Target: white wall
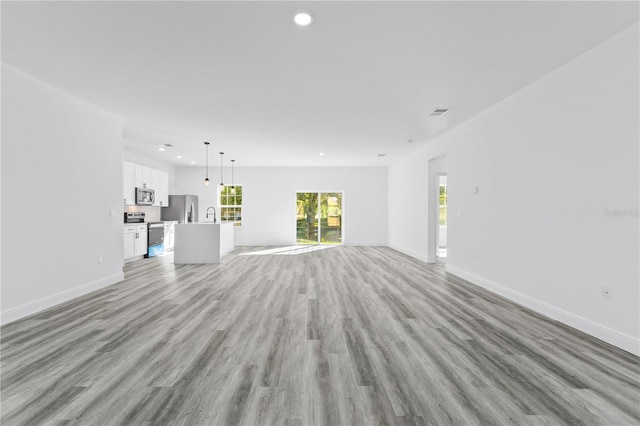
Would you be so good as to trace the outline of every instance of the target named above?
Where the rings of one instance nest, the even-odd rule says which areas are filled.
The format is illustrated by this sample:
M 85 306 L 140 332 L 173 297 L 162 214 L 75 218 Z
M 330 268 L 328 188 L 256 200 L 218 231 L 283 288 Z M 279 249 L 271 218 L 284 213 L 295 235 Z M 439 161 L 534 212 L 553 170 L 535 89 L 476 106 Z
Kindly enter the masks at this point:
M 236 229 L 235 244 L 239 246 L 284 245 L 296 244 L 296 191 L 344 191 L 343 208 L 343 242 L 347 245 L 385 245 L 387 241 L 387 175 L 386 168 L 250 168 L 236 167 L 234 183 L 243 185 L 243 226 Z M 199 218 L 203 221 L 207 206 L 216 205 L 216 177 L 220 175 L 220 168 L 210 168 L 209 175 L 214 177 L 214 185 L 208 189 L 203 183 L 205 172 L 203 168 L 176 168 L 176 194 L 193 194 L 199 196 Z M 230 179 L 230 168 L 224 167 L 225 178 Z
M 448 270 L 582 330 L 636 353 L 640 353 L 639 234 L 639 105 L 638 28 L 636 24 L 561 67 L 441 137 L 410 157 L 393 164 L 389 171 L 389 240 L 391 245 L 422 259 L 428 256 L 424 235 L 426 223 L 427 164 L 431 158 L 447 155 L 449 201 Z M 412 220 L 400 221 L 405 212 L 394 201 L 403 197 L 405 192 L 418 195 Z M 601 295 L 603 284 L 614 288 L 614 300 L 604 300 Z M 617 210 L 631 212 L 623 217 L 614 217 L 606 212 Z M 470 192 L 473 186 L 479 186 L 478 194 Z
M 96 108 L 3 63 L 2 68 L 2 256 L 1 307 L 3 324 L 122 279 L 123 248 L 122 237 L 122 155 L 121 126 L 118 120 Z M 102 264 L 97 263 L 100 253 L 103 257 Z
M 434 262 L 437 254 L 429 249 L 429 236 L 428 228 L 429 207 L 428 209 L 429 188 L 436 173 L 444 170 L 442 161 L 438 161 L 446 155 L 444 144 L 439 141 L 434 141 L 418 151 L 403 159 L 392 164 L 388 169 L 388 245 L 397 250 L 427 262 Z M 437 213 L 435 206 L 431 206 L 432 215 Z M 430 162 L 435 167 L 430 171 L 428 166 Z

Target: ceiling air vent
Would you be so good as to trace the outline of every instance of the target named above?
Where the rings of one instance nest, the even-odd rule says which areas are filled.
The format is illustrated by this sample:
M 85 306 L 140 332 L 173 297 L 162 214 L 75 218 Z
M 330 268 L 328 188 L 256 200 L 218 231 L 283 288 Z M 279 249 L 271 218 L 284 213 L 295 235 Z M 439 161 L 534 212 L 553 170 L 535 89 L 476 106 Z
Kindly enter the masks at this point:
M 440 116 L 447 112 L 449 110 L 446 108 L 440 108 L 436 109 L 429 115 L 434 116 Z

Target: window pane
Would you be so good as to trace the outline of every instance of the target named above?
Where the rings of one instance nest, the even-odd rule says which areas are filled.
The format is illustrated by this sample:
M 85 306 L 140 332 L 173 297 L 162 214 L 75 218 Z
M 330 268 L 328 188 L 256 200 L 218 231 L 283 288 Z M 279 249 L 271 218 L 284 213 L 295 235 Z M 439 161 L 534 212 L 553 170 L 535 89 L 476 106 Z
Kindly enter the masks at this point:
M 337 244 L 341 243 L 341 208 L 342 194 L 338 193 L 321 193 L 321 224 L 320 229 L 321 237 L 320 242 L 327 244 Z
M 439 225 L 442 226 L 446 226 L 447 224 L 446 219 L 447 221 L 447 207 L 445 206 L 440 206 L 439 209 Z
M 439 197 L 439 204 L 442 206 L 446 206 L 447 204 L 447 186 L 440 186 Z
M 318 193 L 297 193 L 297 202 L 296 206 L 297 210 L 297 243 L 302 244 L 317 244 L 318 240 Z

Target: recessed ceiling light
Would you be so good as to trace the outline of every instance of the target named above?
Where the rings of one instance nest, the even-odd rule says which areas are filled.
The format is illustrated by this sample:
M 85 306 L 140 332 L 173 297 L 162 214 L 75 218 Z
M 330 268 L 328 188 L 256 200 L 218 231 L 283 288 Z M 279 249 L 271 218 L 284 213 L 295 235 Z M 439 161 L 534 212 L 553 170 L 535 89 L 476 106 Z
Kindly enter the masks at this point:
M 447 112 L 448 110 L 448 108 L 440 108 L 436 109 L 429 115 L 434 116 L 440 116 Z
M 323 152 L 319 152 L 318 154 L 319 156 L 323 156 L 326 154 Z
M 184 158 L 180 155 L 177 155 L 176 158 L 180 159 Z
M 294 21 L 297 25 L 302 26 L 306 26 L 310 25 L 313 21 L 314 20 L 313 15 L 310 10 L 304 9 L 300 9 L 295 12 L 294 17 Z
M 196 162 L 195 161 L 191 161 L 190 164 L 196 164 Z
M 161 151 L 165 151 L 165 148 L 161 146 L 162 147 L 158 147 L 158 150 Z

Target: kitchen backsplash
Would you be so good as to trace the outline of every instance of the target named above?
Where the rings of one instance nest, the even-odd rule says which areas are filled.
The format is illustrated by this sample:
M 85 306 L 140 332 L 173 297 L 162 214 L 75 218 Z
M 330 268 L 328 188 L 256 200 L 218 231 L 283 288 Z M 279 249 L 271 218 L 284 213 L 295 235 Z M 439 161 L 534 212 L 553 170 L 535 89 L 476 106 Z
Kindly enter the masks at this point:
M 152 222 L 161 221 L 161 207 L 141 206 L 124 206 L 124 212 L 145 212 L 145 222 Z

